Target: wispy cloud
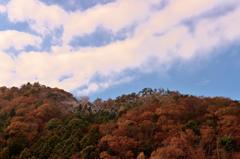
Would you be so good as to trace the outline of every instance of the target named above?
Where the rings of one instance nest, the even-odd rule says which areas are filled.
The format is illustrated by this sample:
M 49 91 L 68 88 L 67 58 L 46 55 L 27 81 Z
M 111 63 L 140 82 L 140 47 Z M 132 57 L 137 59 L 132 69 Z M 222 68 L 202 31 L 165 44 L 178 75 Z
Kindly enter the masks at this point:
M 11 47 L 17 49 L 15 50 L 20 50 L 27 46 L 34 46 L 39 47 L 41 43 L 41 38 L 37 36 L 27 33 L 14 30 L 3 30 L 5 31 L 0 31 L 0 50 L 5 50 L 11 48 Z
M 0 31 L 0 48 L 7 49 L 5 48 L 14 47 L 20 49 L 18 56 L 11 58 L 7 54 L 2 51 L 1 55 L 0 76 L 0 84 L 9 86 L 14 85 L 20 85 L 28 81 L 39 81 L 44 84 L 60 87 L 71 91 L 81 87 L 77 94 L 88 94 L 103 88 L 107 88 L 118 83 L 122 78 L 116 79 L 117 76 L 126 70 L 145 70 L 157 65 L 170 67 L 176 60 L 180 61 L 190 60 L 197 56 L 206 56 L 213 53 L 213 49 L 228 45 L 240 39 L 239 21 L 240 13 L 240 2 L 237 0 L 207 0 L 167 0 L 119 0 L 109 3 L 94 6 L 85 10 L 67 11 L 57 5 L 48 5 L 37 0 L 11 0 L 6 6 L 6 11 L 10 22 L 15 23 L 26 22 L 36 35 L 15 31 L 9 36 L 9 41 L 14 39 L 12 44 L 7 40 L 6 31 Z M 106 45 L 91 45 L 83 47 L 75 45 L 71 45 L 71 41 L 75 38 L 93 34 L 100 27 L 117 36 L 120 30 L 130 27 L 133 29 L 127 30 L 125 37 L 119 40 L 110 40 Z M 27 51 L 23 49 L 28 45 L 39 46 L 41 41 L 40 36 L 43 42 L 46 36 L 55 36 L 54 32 L 60 28 L 63 30 L 60 36 L 59 43 L 55 44 L 49 43 L 50 51 L 46 52 Z M 226 6 L 234 6 L 227 12 L 216 14 L 217 13 L 213 11 Z M 105 76 L 104 80 L 92 82 L 96 75 Z M 154 59 L 154 64 L 146 65 L 150 59 Z M 71 75 L 63 80 L 59 80 L 66 75 Z M 187 21 L 192 22 L 190 26 L 183 21 Z M 211 12 L 215 13 L 211 16 L 205 16 Z

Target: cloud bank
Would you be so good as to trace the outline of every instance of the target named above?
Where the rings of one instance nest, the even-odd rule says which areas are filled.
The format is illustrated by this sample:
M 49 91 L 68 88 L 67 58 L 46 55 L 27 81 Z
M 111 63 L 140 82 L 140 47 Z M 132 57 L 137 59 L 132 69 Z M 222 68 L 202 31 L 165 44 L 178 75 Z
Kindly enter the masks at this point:
M 130 81 L 134 77 L 126 71 L 133 70 L 144 71 L 161 68 L 163 70 L 171 66 L 177 61 L 184 62 L 200 56 L 207 56 L 214 53 L 214 49 L 225 46 L 240 40 L 239 20 L 240 14 L 240 2 L 237 0 L 177 0 L 118 0 L 105 4 L 99 4 L 84 10 L 69 11 L 65 10 L 59 5 L 48 5 L 41 1 L 35 0 L 11 0 L 6 4 L 0 6 L 0 14 L 6 14 L 9 20 L 5 22 L 17 24 L 26 23 L 29 28 L 25 30 L 17 27 L 13 30 L 6 29 L 0 31 L 0 85 L 15 86 L 19 86 L 24 83 L 38 81 L 44 84 L 65 89 L 69 91 L 74 91 L 78 95 L 85 95 L 90 94 L 98 90 L 110 87 L 117 84 Z M 91 34 L 96 31 L 99 27 L 103 28 L 109 32 L 108 36 L 114 36 L 124 32 L 124 38 L 120 40 L 113 40 L 108 44 L 100 46 L 72 46 L 70 42 L 79 37 L 84 37 Z M 14 49 L 17 53 L 13 58 L 9 52 L 10 47 Z M 27 49 L 28 45 L 35 49 Z

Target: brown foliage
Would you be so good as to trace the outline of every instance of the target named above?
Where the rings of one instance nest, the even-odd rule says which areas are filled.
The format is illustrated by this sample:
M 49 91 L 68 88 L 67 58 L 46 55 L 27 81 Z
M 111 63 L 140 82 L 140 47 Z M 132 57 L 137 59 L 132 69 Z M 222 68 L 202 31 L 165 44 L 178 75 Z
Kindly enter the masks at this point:
M 240 135 L 240 129 L 239 125 L 240 121 L 240 103 L 224 98 L 208 98 L 178 95 L 180 94 L 175 94 L 163 95 L 153 94 L 139 98 L 142 102 L 142 104 L 127 111 L 118 118 L 117 122 L 102 126 L 108 129 L 99 129 L 103 136 L 99 142 L 99 146 L 102 151 L 108 151 L 112 153 L 111 155 L 117 156 L 121 158 L 136 158 L 142 152 L 144 153 L 146 158 L 159 159 L 219 159 L 224 157 L 228 159 L 239 155 Z M 230 135 L 234 140 L 235 148 L 229 152 L 225 151 L 226 145 L 219 144 L 221 137 Z M 122 105 L 127 100 L 125 95 L 123 100 L 119 99 Z M 230 150 L 232 145 L 228 145 L 227 145 Z
M 149 89 L 145 89 L 138 94 L 134 93 L 119 97 L 115 100 L 110 99 L 105 102 L 99 99 L 94 102 L 103 113 L 95 117 L 93 112 L 86 114 L 97 119 L 106 119 L 106 122 L 100 124 L 97 122 L 89 124 L 89 128 L 94 127 L 99 129 L 99 135 L 94 136 L 99 140 L 94 142 L 95 146 L 89 144 L 88 151 L 96 150 L 96 154 L 102 159 L 148 159 L 146 158 L 155 159 L 240 159 L 240 103 L 223 97 L 208 98 L 183 95 L 177 92 L 164 91 L 162 90 L 158 91 Z M 50 130 L 46 130 L 46 123 L 52 119 L 63 120 L 66 116 L 73 117 L 73 108 L 78 104 L 76 100 L 72 95 L 57 88 L 52 89 L 38 84 L 27 84 L 19 88 L 13 88 L 9 89 L 5 87 L 0 88 L 0 118 L 1 116 L 0 146 L 3 150 L 3 155 L 9 150 L 3 147 L 9 143 L 11 138 L 23 137 L 27 139 L 29 146 L 33 143 L 42 135 Z M 81 158 L 79 155 L 81 151 L 75 152 L 69 156 L 73 159 Z M 81 132 L 77 131 L 70 135 L 84 134 L 85 132 Z M 80 143 L 84 145 L 81 141 L 76 141 L 76 146 Z M 86 138 L 82 142 L 86 140 L 90 142 L 91 138 Z M 109 119 L 112 114 L 115 117 Z M 81 115 L 87 115 L 80 112 Z

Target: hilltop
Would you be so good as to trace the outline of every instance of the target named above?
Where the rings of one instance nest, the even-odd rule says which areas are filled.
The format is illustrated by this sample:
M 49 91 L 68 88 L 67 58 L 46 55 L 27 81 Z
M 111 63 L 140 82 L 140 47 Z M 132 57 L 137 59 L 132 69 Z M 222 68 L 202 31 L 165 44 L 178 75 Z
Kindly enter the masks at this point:
M 199 97 L 188 95 L 184 95 L 178 92 L 159 89 L 154 89 L 146 88 L 139 92 L 120 96 L 115 99 L 104 100 L 96 99 L 93 103 L 84 98 L 80 100 L 75 99 L 73 95 L 60 89 L 43 86 L 38 83 L 30 84 L 28 83 L 20 88 L 14 87 L 12 88 L 0 87 L 0 159 L 94 159 L 98 158 L 105 159 L 214 159 L 240 159 L 240 103 L 224 97 Z

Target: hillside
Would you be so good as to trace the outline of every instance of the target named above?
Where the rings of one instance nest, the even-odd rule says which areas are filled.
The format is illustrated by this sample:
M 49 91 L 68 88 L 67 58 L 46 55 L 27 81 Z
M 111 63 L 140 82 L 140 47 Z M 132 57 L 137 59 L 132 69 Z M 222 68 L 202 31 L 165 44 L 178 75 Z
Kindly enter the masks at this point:
M 146 88 L 139 92 L 120 96 L 115 99 L 104 100 L 98 99 L 91 103 L 85 99 L 78 101 L 71 94 L 56 88 L 50 88 L 37 83 L 24 85 L 20 88 L 12 88 L 0 87 L 0 159 L 95 159 L 99 158 L 104 159 L 213 159 L 240 159 L 240 103 L 227 98 L 219 97 L 199 97 L 188 95 L 183 95 L 178 92 L 159 89 L 154 90 Z

